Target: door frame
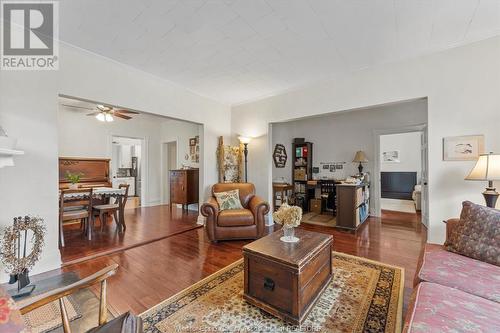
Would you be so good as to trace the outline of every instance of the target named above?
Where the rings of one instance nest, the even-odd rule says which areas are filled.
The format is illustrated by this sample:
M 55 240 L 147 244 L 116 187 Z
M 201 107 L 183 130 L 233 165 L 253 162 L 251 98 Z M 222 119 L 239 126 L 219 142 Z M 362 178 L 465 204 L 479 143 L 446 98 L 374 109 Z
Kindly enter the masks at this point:
M 161 162 L 160 163 L 160 177 L 161 185 L 160 189 L 161 195 L 161 204 L 169 204 L 169 195 L 168 190 L 166 194 L 165 192 L 165 188 L 164 186 L 165 182 L 169 182 L 169 176 L 168 178 L 165 172 L 164 172 L 166 167 L 168 167 L 168 163 L 166 166 L 165 164 L 164 147 L 171 143 L 175 143 L 176 147 L 176 155 L 177 163 L 178 165 L 179 157 L 178 140 L 176 137 L 174 140 L 164 141 L 161 142 L 160 157 Z
M 380 129 L 373 130 L 374 146 L 374 173 L 371 184 L 373 193 L 372 197 L 373 207 L 370 213 L 375 216 L 380 217 L 381 215 L 381 206 L 380 201 L 381 201 L 380 168 L 381 170 L 380 161 L 380 136 L 384 135 L 399 134 L 415 132 L 420 132 L 427 137 L 427 124 L 418 124 L 411 126 L 406 126 L 395 128 L 378 130 Z M 428 159 L 426 167 L 428 171 Z M 428 196 L 424 199 L 428 202 Z M 428 153 L 428 145 L 426 148 Z M 426 203 L 422 202 L 422 206 Z M 421 169 L 421 175 L 423 172 Z M 427 141 L 427 138 L 424 139 Z
M 149 174 L 148 163 L 149 158 L 148 153 L 148 137 L 138 137 L 116 134 L 111 133 L 108 137 L 109 142 L 108 143 L 108 157 L 109 155 L 112 163 L 112 158 L 113 138 L 117 137 L 120 138 L 132 139 L 139 140 L 141 143 L 141 187 L 140 206 L 144 207 L 149 205 L 149 198 L 147 194 Z

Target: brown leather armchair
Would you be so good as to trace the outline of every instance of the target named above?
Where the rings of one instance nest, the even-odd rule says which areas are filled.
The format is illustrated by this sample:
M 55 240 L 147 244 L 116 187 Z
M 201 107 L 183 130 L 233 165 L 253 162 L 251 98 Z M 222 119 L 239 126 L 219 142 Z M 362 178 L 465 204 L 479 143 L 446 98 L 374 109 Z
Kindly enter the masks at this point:
M 212 197 L 205 203 L 201 207 L 201 214 L 207 218 L 205 226 L 208 236 L 211 241 L 238 239 L 256 239 L 263 236 L 265 227 L 265 216 L 269 211 L 269 204 L 255 195 L 255 188 L 253 184 L 249 183 L 216 183 L 212 188 Z M 219 206 L 216 199 L 213 195 L 215 193 L 228 191 L 238 189 L 241 203 L 244 209 L 219 211 Z

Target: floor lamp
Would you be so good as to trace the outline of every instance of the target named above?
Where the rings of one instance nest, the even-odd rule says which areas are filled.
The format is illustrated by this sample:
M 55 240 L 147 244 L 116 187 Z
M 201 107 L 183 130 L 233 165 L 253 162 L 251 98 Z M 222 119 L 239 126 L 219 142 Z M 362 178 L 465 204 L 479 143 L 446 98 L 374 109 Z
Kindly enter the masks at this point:
M 248 169 L 247 165 L 248 153 L 248 145 L 251 140 L 251 138 L 250 137 L 246 137 L 240 136 L 239 139 L 240 142 L 243 143 L 244 147 L 244 155 L 245 173 L 245 183 L 249 182 L 248 181 Z
M 492 181 L 496 181 L 500 180 L 500 154 L 488 153 L 490 154 L 481 154 L 476 164 L 469 174 L 465 179 L 468 180 L 484 181 L 488 181 L 488 186 L 483 193 L 486 203 L 487 207 L 495 208 L 497 200 L 500 194 L 495 189 Z

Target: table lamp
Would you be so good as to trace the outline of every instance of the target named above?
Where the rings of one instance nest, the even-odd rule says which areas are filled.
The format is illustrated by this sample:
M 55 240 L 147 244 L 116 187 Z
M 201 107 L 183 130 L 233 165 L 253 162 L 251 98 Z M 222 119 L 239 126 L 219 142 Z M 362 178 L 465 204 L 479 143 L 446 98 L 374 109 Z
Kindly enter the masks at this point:
M 360 174 L 362 174 L 363 168 L 362 162 L 363 163 L 369 162 L 368 161 L 368 160 L 364 152 L 365 151 L 357 151 L 353 160 L 353 162 L 358 163 L 359 163 L 358 168 Z
M 500 180 L 500 154 L 488 153 L 490 154 L 481 154 L 476 164 L 469 174 L 465 179 L 468 180 L 484 181 L 488 181 L 488 186 L 483 193 L 486 203 L 487 207 L 495 208 L 496 204 L 499 194 L 496 190 L 493 185 L 493 181 Z

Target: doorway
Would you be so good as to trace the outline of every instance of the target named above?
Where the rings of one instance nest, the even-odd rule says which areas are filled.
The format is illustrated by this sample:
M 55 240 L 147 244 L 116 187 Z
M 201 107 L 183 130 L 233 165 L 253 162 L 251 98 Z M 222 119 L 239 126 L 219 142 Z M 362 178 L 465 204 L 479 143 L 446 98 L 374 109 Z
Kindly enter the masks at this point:
M 427 226 L 427 197 L 427 134 L 425 125 L 420 125 L 387 132 L 378 132 L 375 139 L 378 156 L 376 160 L 375 177 L 378 178 L 376 184 L 378 185 L 375 191 L 376 207 L 378 214 L 395 212 L 415 215 L 423 224 Z
M 144 196 L 143 185 L 145 182 L 143 180 L 143 174 L 145 160 L 144 155 L 144 139 L 120 136 L 112 136 L 112 153 L 111 164 L 112 186 L 117 187 L 121 184 L 129 184 L 129 196 L 127 201 L 126 208 L 136 208 L 141 206 L 141 204 L 145 202 Z
M 169 174 L 170 170 L 174 170 L 178 168 L 177 147 L 177 141 L 170 141 L 162 144 L 162 165 L 161 169 L 162 187 L 162 204 L 169 204 L 170 198 L 170 179 Z

